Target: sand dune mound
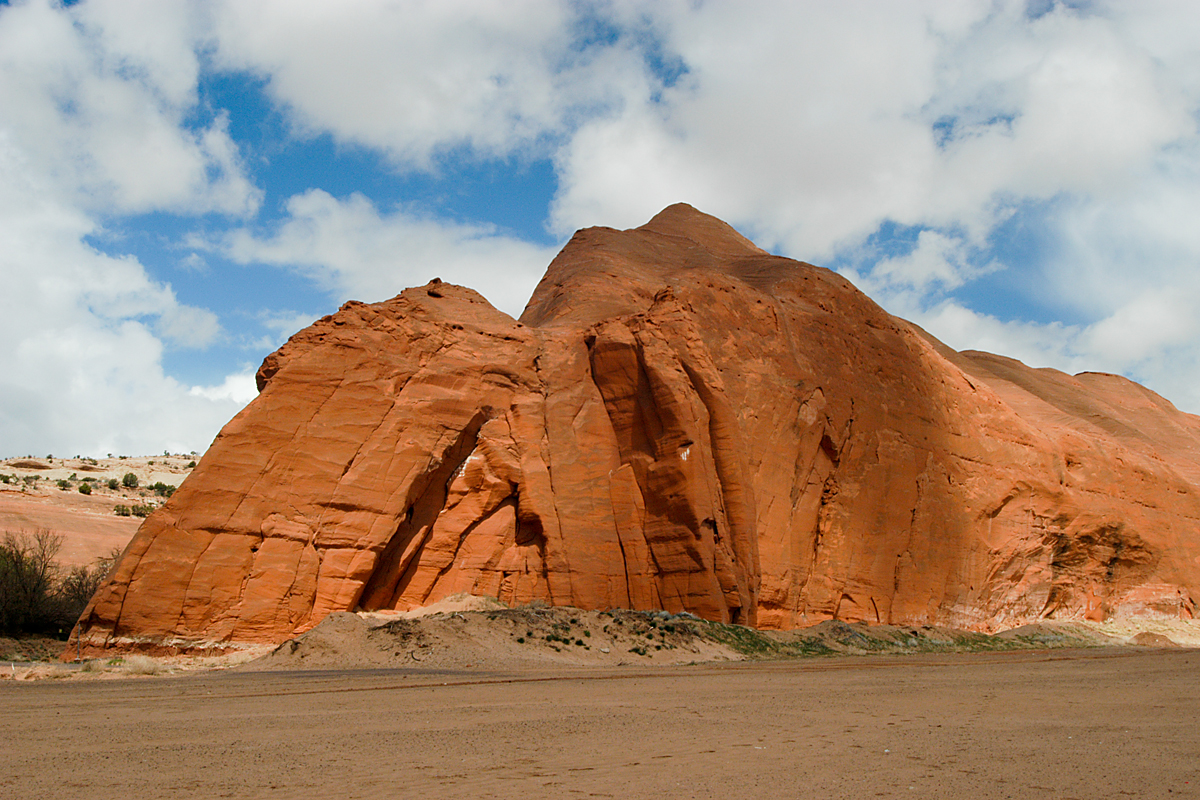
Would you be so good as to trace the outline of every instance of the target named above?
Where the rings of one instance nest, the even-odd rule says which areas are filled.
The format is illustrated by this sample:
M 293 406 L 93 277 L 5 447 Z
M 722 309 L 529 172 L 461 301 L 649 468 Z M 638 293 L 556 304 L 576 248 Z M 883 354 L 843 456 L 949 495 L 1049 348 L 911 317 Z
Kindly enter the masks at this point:
M 399 615 L 333 613 L 312 630 L 278 646 L 274 651 L 241 668 L 259 670 L 395 668 L 500 670 L 524 667 L 642 664 L 673 664 L 744 658 L 736 649 L 713 640 L 698 619 L 658 612 L 584 611 L 576 608 L 535 606 L 474 611 L 442 611 L 406 618 Z
M 1181 647 L 1181 645 L 1165 635 L 1153 632 L 1145 631 L 1132 636 L 1128 643 L 1139 646 L 1166 648 L 1176 648 Z

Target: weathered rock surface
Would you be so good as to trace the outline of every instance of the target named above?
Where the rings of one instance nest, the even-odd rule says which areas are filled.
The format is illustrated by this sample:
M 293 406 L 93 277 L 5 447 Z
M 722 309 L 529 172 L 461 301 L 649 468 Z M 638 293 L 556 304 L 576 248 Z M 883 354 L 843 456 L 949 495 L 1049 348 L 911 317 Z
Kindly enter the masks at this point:
M 677 204 L 634 231 L 580 230 L 550 266 L 519 322 L 496 310 L 471 290 L 435 281 L 375 305 L 352 302 L 293 337 L 259 371 L 260 396 L 224 428 L 193 474 L 142 528 L 76 630 L 92 647 L 147 642 L 283 641 L 339 610 L 408 609 L 460 592 L 493 596 L 511 605 L 537 599 L 584 608 L 658 608 L 769 628 L 787 628 L 827 620 L 939 624 L 990 629 L 1041 619 L 1150 614 L 1191 617 L 1200 588 L 1200 420 L 1123 377 L 1085 373 L 1075 377 L 978 352 L 955 353 L 914 326 L 891 316 L 829 270 L 764 253 L 719 220 Z

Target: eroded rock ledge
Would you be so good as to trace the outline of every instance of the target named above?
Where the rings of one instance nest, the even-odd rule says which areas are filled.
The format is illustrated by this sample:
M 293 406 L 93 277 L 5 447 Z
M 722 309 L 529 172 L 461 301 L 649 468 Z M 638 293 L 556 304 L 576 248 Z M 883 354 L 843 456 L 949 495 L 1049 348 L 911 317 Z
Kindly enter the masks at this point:
M 769 628 L 790 628 L 829 619 L 990 629 L 1040 619 L 1145 614 L 1191 617 L 1200 580 L 1200 419 L 1122 377 L 1086 373 L 1074 377 L 982 353 L 955 353 L 913 325 L 891 316 L 829 270 L 766 254 L 721 221 L 679 204 L 632 231 L 580 230 L 553 262 L 519 321 L 506 316 L 472 290 L 435 281 L 378 304 L 349 303 L 295 336 L 261 365 L 258 398 L 225 427 L 192 475 L 163 508 L 147 520 L 75 630 L 87 646 L 283 641 L 339 610 L 409 609 L 464 591 L 516 604 L 537 600 L 583 608 L 662 609 Z

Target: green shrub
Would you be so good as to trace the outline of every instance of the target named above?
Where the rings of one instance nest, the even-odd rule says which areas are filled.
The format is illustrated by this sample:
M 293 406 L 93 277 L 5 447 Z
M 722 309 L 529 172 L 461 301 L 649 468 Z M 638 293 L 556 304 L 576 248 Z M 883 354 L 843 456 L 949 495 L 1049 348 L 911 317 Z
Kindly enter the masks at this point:
M 148 487 L 160 496 L 169 497 L 173 494 L 176 489 L 174 485 L 165 484 L 160 481 Z
M 114 513 L 118 516 L 128 517 L 132 514 L 131 510 L 128 506 L 124 505 L 116 505 L 114 508 Z
M 137 476 L 131 472 L 127 472 L 123 477 L 121 482 L 123 487 L 132 489 L 138 487 L 139 483 Z
M 120 487 L 120 482 L 115 478 L 110 478 L 106 484 L 108 489 L 112 490 L 116 490 Z
M 86 495 L 90 495 L 92 493 L 92 489 L 90 483 L 84 482 L 79 484 L 78 489 L 79 493 Z
M 65 491 L 69 490 L 71 485 L 69 480 L 64 479 L 60 479 L 55 482 L 60 490 Z
M 151 505 L 135 505 L 130 508 L 132 515 L 142 518 L 149 516 L 155 509 L 155 507 Z

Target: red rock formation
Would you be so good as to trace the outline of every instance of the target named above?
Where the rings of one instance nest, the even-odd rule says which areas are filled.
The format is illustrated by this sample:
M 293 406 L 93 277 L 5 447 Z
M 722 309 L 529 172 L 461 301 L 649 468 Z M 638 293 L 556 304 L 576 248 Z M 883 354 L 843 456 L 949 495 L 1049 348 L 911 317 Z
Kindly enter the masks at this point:
M 1089 374 L 1073 377 L 980 353 L 957 353 L 879 307 L 829 270 L 766 254 L 719 220 L 677 204 L 636 230 L 580 230 L 550 266 L 519 322 L 497 311 L 471 290 L 434 281 L 380 304 L 351 303 L 296 335 L 259 370 L 260 396 L 224 428 L 194 473 L 144 526 L 76 629 L 88 645 L 280 641 L 315 625 L 332 610 L 414 608 L 458 592 L 592 608 L 662 608 L 775 629 L 830 619 L 999 627 L 1040 618 L 1150 613 L 1191 616 L 1200 579 L 1200 420 L 1123 378 Z

